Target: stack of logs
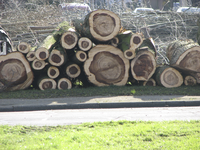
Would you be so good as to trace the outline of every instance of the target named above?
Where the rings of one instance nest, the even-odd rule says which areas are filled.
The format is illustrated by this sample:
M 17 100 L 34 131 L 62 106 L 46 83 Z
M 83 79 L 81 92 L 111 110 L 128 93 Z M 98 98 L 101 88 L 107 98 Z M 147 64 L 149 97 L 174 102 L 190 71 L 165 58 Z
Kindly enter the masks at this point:
M 42 90 L 49 89 L 71 89 L 77 81 L 85 86 L 88 86 L 92 84 L 98 86 L 105 86 L 114 85 L 121 86 L 126 85 L 128 81 L 133 84 L 137 83 L 141 83 L 144 85 L 161 85 L 167 87 L 177 87 L 182 85 L 183 81 L 187 85 L 193 85 L 196 81 L 200 83 L 199 79 L 200 63 L 200 46 L 192 41 L 176 41 L 170 44 L 167 50 L 167 56 L 170 61 L 170 65 L 157 65 L 156 60 L 156 50 L 154 42 L 151 38 L 144 38 L 142 34 L 123 30 L 118 16 L 109 10 L 104 10 L 100 9 L 90 13 L 82 20 L 74 20 L 73 23 L 74 29 L 64 23 L 51 35 L 46 38 L 37 48 L 33 48 L 28 44 L 22 41 L 17 47 L 17 52 L 13 52 L 5 56 L 0 56 L 1 61 L 0 66 L 1 70 L 0 75 L 0 83 L 3 85 L 9 85 L 7 89 L 9 90 L 24 89 L 30 86 L 37 87 Z

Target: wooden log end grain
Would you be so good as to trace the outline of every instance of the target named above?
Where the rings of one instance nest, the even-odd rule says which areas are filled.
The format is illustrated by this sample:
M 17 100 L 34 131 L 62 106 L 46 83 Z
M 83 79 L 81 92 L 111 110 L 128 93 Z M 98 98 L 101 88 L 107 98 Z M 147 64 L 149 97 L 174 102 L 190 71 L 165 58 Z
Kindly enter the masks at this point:
M 39 85 L 38 85 L 40 90 L 54 89 L 56 89 L 57 85 L 56 81 L 54 79 L 48 78 L 42 78 L 44 79 L 40 80 Z
M 113 37 L 115 38 L 111 39 L 111 44 L 112 46 L 117 47 L 119 43 L 119 41 L 118 37 Z
M 74 62 L 78 64 L 81 63 L 85 62 L 87 58 L 87 54 L 83 51 L 76 51 L 76 52 L 72 59 Z
M 117 35 L 120 30 L 121 26 L 120 18 L 114 13 L 108 10 L 103 9 L 99 9 L 95 11 L 94 11 L 89 14 L 89 22 L 90 32 L 91 34 L 94 38 L 95 39 L 99 41 L 108 41 L 112 39 Z M 87 18 L 88 17 L 84 18 L 87 19 Z
M 58 68 L 54 66 L 50 66 L 47 70 L 47 73 L 48 77 L 53 79 L 57 78 L 60 74 L 60 72 Z
M 126 84 L 129 76 L 129 69 L 130 65 L 129 60 L 124 57 L 123 52 L 119 49 L 113 46 L 109 45 L 97 45 L 90 50 L 88 54 L 88 59 L 85 61 L 84 66 L 84 70 L 86 74 L 89 81 L 90 82 L 97 86 L 104 86 L 113 85 L 122 86 Z
M 58 89 L 63 90 L 67 89 L 71 89 L 72 88 L 72 84 L 70 80 L 66 78 L 62 78 L 58 80 L 57 85 Z
M 157 85 L 161 85 L 167 88 L 179 87 L 180 86 L 183 84 L 183 78 L 179 71 L 169 66 L 161 66 L 157 68 L 155 74 L 156 78 L 155 76 L 156 82 L 159 84 Z
M 67 60 L 66 61 L 67 54 L 58 50 L 57 49 L 53 49 L 50 54 L 49 59 L 48 57 L 48 62 L 52 65 L 56 66 L 60 66 L 64 64 Z
M 32 69 L 37 70 L 41 70 L 47 65 L 45 61 L 43 60 L 41 60 L 35 59 L 32 63 L 31 67 L 32 65 Z
M 78 45 L 79 49 L 83 51 L 87 51 L 91 49 L 93 45 L 92 41 L 88 38 L 86 37 L 81 37 L 78 41 Z
M 156 62 L 154 54 L 153 55 L 150 51 L 146 50 L 141 50 L 143 51 L 138 52 L 136 56 L 131 62 L 131 71 L 133 78 L 139 81 L 147 81 L 151 78 L 154 73 L 156 69 Z
M 64 33 L 63 33 L 61 37 L 61 42 L 60 42 L 63 48 L 65 48 L 67 50 L 73 49 L 77 44 L 78 42 L 78 34 L 75 32 L 68 31 Z
M 30 50 L 30 45 L 26 42 L 22 42 L 18 44 L 17 49 L 18 51 L 24 54 L 27 54 Z
M 147 81 L 145 81 L 141 84 L 144 86 L 156 86 L 156 81 L 152 78 L 151 78 Z
M 30 62 L 34 61 L 36 59 L 35 52 L 36 51 L 29 51 L 26 56 L 26 59 Z
M 125 50 L 124 53 L 125 58 L 129 59 L 130 60 L 134 58 L 136 54 L 135 53 L 135 49 L 127 49 L 129 50 Z
M 65 65 L 67 66 L 66 69 L 66 73 L 68 77 L 72 78 L 76 78 L 81 74 L 81 70 L 79 66 L 77 64 L 71 63 L 73 64 Z
M 133 49 L 137 49 L 139 47 L 141 47 L 139 46 L 143 43 L 143 39 L 141 34 L 135 33 L 133 34 L 132 35 L 130 41 L 130 47 Z
M 49 57 L 49 53 L 48 49 L 44 47 L 42 47 L 38 48 L 35 52 L 35 55 L 38 60 L 45 60 Z
M 24 89 L 30 86 L 33 80 L 34 76 L 29 63 L 21 52 L 13 52 L 4 56 L 0 56 L 0 61 L 1 59 L 0 66 L 0 83 L 1 81 L 3 85 L 8 86 L 8 90 L 10 91 Z
M 192 76 L 188 75 L 189 76 L 185 76 L 184 79 L 184 84 L 186 85 L 193 86 L 197 84 L 197 80 Z

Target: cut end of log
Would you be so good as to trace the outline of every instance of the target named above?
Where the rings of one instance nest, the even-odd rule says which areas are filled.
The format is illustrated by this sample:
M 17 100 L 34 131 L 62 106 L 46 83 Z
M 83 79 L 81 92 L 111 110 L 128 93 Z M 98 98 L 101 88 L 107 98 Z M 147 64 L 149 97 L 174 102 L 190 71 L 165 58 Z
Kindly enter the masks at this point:
M 184 79 L 184 84 L 186 85 L 193 86 L 197 84 L 197 83 L 196 79 L 192 76 L 186 76 Z
M 119 39 L 116 37 L 114 37 L 111 41 L 111 45 L 115 47 L 117 47 L 119 42 Z
M 76 59 L 78 59 L 78 61 L 83 62 L 85 62 L 87 58 L 87 54 L 83 51 L 77 51 L 76 54 Z
M 134 34 L 132 34 L 130 41 L 130 46 L 132 49 L 136 49 L 143 43 L 143 39 L 141 35 L 136 33 Z
M 36 59 L 32 62 L 32 68 L 35 70 L 42 70 L 46 65 L 45 61 L 44 60 L 40 60 Z
M 59 66 L 63 65 L 66 61 L 66 54 L 64 55 L 62 55 L 60 51 L 56 49 L 52 50 L 48 59 L 48 60 L 50 64 L 55 66 Z
M 68 31 L 64 33 L 61 38 L 61 43 L 62 47 L 68 50 L 73 49 L 76 45 L 78 41 L 78 35 L 74 32 Z
M 124 52 L 125 59 L 126 58 L 130 60 L 134 58 L 136 54 L 135 55 L 135 50 L 133 49 L 129 49 L 125 51 Z
M 58 89 L 62 90 L 71 89 L 72 88 L 72 84 L 70 80 L 66 78 L 61 78 L 60 80 L 59 78 L 57 85 Z
M 71 64 L 67 66 L 66 70 L 66 74 L 71 78 L 75 78 L 79 76 L 81 72 L 80 67 L 76 64 Z
M 100 9 L 95 11 L 94 11 L 90 13 L 89 20 L 90 32 L 94 38 L 100 41 L 106 41 L 110 40 L 116 36 L 120 30 L 121 25 L 120 18 L 114 13 L 108 10 Z
M 93 44 L 91 40 L 89 38 L 85 37 L 81 37 L 78 42 L 78 45 L 81 50 L 86 51 L 90 50 L 91 49 Z
M 39 48 L 35 51 L 35 55 L 38 60 L 45 60 L 49 57 L 49 53 L 48 49 L 44 48 L 45 47 L 41 47 Z
M 117 85 L 124 85 L 127 83 L 128 77 L 129 64 L 129 60 L 124 57 L 123 52 L 119 49 L 113 46 L 109 45 L 98 45 L 91 49 L 89 53 L 89 57 L 86 61 L 84 65 L 84 70 L 87 75 L 90 82 L 98 86 Z
M 27 53 L 26 58 L 29 62 L 31 62 L 35 60 L 36 59 L 35 52 L 36 51 L 31 51 Z
M 20 42 L 22 43 L 18 44 L 17 49 L 18 51 L 24 54 L 28 53 L 30 50 L 30 45 L 29 44 L 25 42 Z
M 143 86 L 156 86 L 156 81 L 152 78 L 151 77 L 148 81 L 144 81 L 143 84 Z
M 54 79 L 46 78 L 45 78 L 41 80 L 39 84 L 39 89 L 42 90 L 52 89 L 56 89 L 57 85 L 57 84 Z
M 57 67 L 53 66 L 52 66 L 48 68 L 47 73 L 48 77 L 52 78 L 53 79 L 57 78 L 60 74 L 59 69 Z

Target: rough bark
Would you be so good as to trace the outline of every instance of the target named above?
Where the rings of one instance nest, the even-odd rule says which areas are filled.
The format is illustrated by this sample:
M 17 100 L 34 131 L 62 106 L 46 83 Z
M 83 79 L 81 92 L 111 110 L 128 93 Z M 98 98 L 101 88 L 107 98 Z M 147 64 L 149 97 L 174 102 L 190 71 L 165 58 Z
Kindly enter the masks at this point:
M 85 61 L 84 66 L 84 70 L 87 76 L 89 81 L 95 85 L 100 86 L 116 85 L 121 86 L 126 84 L 129 76 L 129 66 L 130 68 L 129 60 L 124 57 L 123 52 L 119 49 L 113 46 L 109 45 L 97 45 L 90 50 L 88 54 L 88 59 Z
M 82 37 L 87 37 L 90 39 L 95 43 L 108 41 L 114 38 L 118 33 L 121 27 L 121 25 L 120 18 L 114 13 L 108 10 L 103 9 L 99 9 L 94 11 L 93 11 L 86 16 L 84 20 L 75 20 L 74 23 L 75 29 L 80 33 Z
M 23 89 L 28 88 L 31 84 L 33 80 L 34 76 L 28 61 L 26 59 L 22 53 L 18 52 L 13 52 L 4 56 L 0 56 L 0 61 L 1 59 L 0 66 L 0 81 L 3 86 L 6 87 L 6 90 L 10 91 Z
M 183 78 L 180 72 L 174 68 L 173 68 L 169 66 L 163 65 L 165 66 L 161 66 L 157 67 L 155 74 L 155 78 L 158 85 L 161 85 L 167 88 L 179 87 L 180 86 L 183 84 Z
M 79 49 L 83 51 L 87 51 L 91 49 L 93 45 L 92 41 L 88 38 L 86 37 L 81 37 L 78 41 L 78 45 Z
M 144 50 L 140 50 L 137 54 L 135 58 L 131 61 L 131 71 L 133 78 L 139 81 L 147 81 L 151 78 L 154 73 L 156 69 L 156 62 L 154 54 L 152 54 L 149 50 L 148 52 L 148 47 L 146 51 L 146 49 Z
M 70 80 L 66 78 L 62 78 L 57 81 L 57 85 L 58 89 L 63 90 L 67 89 L 71 89 L 72 88 L 72 84 Z

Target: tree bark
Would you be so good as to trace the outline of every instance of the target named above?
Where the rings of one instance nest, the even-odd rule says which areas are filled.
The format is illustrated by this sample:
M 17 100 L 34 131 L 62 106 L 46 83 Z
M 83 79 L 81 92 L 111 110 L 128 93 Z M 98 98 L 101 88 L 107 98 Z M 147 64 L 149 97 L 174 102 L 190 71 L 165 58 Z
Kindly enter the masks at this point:
M 0 56 L 0 61 L 1 59 L 0 66 L 0 81 L 6 88 L 6 90 L 10 91 L 23 89 L 28 88 L 31 84 L 33 80 L 34 76 L 28 61 L 26 59 L 22 53 L 18 52 L 13 52 L 4 56 Z
M 129 60 L 124 57 L 123 52 L 119 49 L 113 46 L 109 45 L 98 45 L 94 47 L 89 51 L 88 56 L 89 58 L 85 61 L 84 66 L 84 70 L 87 76 L 89 81 L 95 85 L 100 86 L 116 85 L 121 86 L 126 84 L 129 76 L 129 66 L 130 68 Z
M 135 58 L 131 61 L 131 71 L 133 78 L 139 81 L 147 81 L 151 78 L 154 73 L 156 69 L 156 62 L 154 54 L 152 54 L 149 50 L 148 52 L 148 47 L 147 50 L 140 50 L 137 54 Z
M 120 18 L 114 13 L 108 10 L 100 9 L 93 11 L 86 16 L 84 20 L 75 20 L 74 23 L 75 29 L 80 33 L 82 37 L 87 37 L 90 39 L 95 43 L 108 41 L 115 37 L 118 33 L 121 27 L 121 25 Z
M 71 89 L 72 88 L 72 84 L 70 80 L 66 78 L 62 78 L 58 80 L 57 85 L 58 89 L 63 90 L 67 89 Z
M 157 68 L 155 72 L 155 78 L 158 85 L 161 85 L 167 88 L 179 87 L 180 86 L 183 84 L 183 78 L 179 71 L 169 66 L 164 66 L 166 65 L 162 66 L 157 67 Z

